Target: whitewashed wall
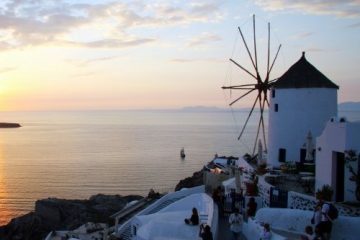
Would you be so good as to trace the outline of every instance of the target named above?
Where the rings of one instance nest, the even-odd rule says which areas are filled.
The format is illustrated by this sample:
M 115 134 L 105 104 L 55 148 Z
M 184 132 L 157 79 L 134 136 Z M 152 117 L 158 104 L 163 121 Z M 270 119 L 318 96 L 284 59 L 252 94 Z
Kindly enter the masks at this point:
M 298 89 L 275 89 L 275 97 L 270 96 L 270 101 L 268 139 L 268 163 L 274 166 L 279 166 L 278 157 L 280 147 L 286 149 L 286 161 L 300 161 L 300 150 L 305 142 L 308 132 L 311 131 L 313 138 L 319 136 L 324 128 L 326 122 L 332 117 L 337 115 L 337 89 L 325 88 L 300 88 Z M 275 112 L 275 104 L 278 104 L 278 112 Z
M 341 122 L 334 120 L 336 121 L 328 121 L 322 134 L 316 140 L 317 149 L 316 154 L 316 176 L 315 189 L 320 189 L 323 185 L 327 184 L 333 187 L 334 190 L 336 189 L 335 168 L 335 160 L 336 156 L 335 152 L 343 152 L 350 149 L 360 151 L 360 122 Z M 355 187 L 355 182 L 349 180 L 350 175 L 349 171 L 345 166 L 345 182 L 344 197 L 345 201 L 352 201 L 356 200 L 354 193 Z M 357 164 L 353 163 L 354 168 Z M 335 191 L 334 196 L 336 195 Z

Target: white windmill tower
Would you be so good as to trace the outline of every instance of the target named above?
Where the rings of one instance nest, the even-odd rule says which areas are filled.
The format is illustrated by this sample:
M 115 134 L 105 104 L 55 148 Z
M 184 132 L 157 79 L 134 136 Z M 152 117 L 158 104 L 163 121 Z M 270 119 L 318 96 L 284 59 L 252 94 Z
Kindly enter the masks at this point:
M 327 121 L 332 117 L 337 115 L 337 91 L 339 87 L 331 81 L 306 60 L 304 51 L 302 57 L 281 76 L 277 81 L 273 83 L 269 97 L 270 101 L 268 133 L 268 163 L 274 166 L 279 166 L 282 162 L 293 161 L 299 162 L 304 152 L 304 143 L 309 132 L 312 132 L 314 138 L 319 136 L 324 128 Z

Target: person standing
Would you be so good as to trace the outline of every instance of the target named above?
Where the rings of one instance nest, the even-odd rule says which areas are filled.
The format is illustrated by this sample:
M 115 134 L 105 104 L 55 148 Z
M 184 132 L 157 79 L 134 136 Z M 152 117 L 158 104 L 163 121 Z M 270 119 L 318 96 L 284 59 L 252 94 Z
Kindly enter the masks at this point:
M 230 229 L 233 234 L 233 239 L 236 240 L 240 237 L 242 230 L 243 218 L 241 214 L 240 214 L 238 209 L 235 208 L 234 212 L 230 215 L 229 219 Z
M 257 204 L 254 197 L 251 197 L 249 200 L 248 204 L 247 205 L 247 217 L 254 217 L 257 209 Z
M 235 209 L 236 198 L 236 194 L 235 189 L 231 189 L 230 195 L 231 201 L 231 211 L 234 211 Z
M 316 226 L 321 222 L 322 214 L 322 203 L 320 202 L 318 203 L 317 203 L 316 207 L 315 207 L 313 216 L 311 220 L 312 221 L 310 222 Z
M 330 238 L 331 233 L 332 229 L 332 220 L 329 216 L 330 204 L 325 202 L 322 204 L 321 211 L 322 215 L 321 217 L 321 221 L 318 225 L 321 232 L 323 236 L 326 240 L 329 240 Z

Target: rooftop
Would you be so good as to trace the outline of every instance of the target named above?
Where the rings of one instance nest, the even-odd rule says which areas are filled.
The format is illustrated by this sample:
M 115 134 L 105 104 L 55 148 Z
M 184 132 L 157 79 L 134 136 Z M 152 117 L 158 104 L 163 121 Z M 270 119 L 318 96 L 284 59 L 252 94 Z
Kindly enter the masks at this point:
M 306 60 L 305 56 L 305 52 L 303 52 L 302 57 L 283 74 L 273 85 L 274 88 L 331 88 L 338 89 L 339 87 L 330 80 L 310 63 Z

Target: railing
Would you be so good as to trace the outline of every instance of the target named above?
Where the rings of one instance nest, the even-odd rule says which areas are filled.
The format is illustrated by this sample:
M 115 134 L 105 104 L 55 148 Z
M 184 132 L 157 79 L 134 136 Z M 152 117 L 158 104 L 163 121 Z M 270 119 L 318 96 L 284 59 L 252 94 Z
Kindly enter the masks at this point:
M 263 200 L 263 206 L 265 207 L 269 207 L 270 205 L 270 191 L 271 187 L 273 187 L 272 185 L 266 182 L 263 176 L 261 176 L 259 177 L 258 186 L 259 192 L 259 196 L 261 196 Z

